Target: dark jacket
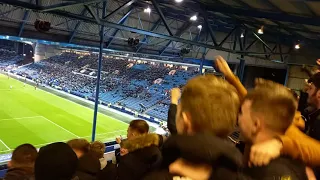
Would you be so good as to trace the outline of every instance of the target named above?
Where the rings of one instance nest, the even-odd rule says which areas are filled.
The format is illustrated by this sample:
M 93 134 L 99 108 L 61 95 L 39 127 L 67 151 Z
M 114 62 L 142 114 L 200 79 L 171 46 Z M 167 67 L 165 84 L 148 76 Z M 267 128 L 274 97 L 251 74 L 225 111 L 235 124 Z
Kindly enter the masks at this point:
M 319 141 L 320 141 L 320 109 L 319 109 L 317 110 L 316 110 L 309 114 L 307 120 L 307 127 L 308 129 L 307 134 L 311 137 Z
M 105 177 L 111 180 L 111 177 L 115 178 L 118 180 L 141 180 L 145 174 L 155 169 L 159 168 L 162 159 L 161 152 L 158 146 L 159 144 L 159 136 L 156 134 L 149 134 L 140 136 L 130 140 L 126 140 L 121 143 L 121 147 L 126 149 L 130 152 L 124 156 L 120 156 L 120 162 L 116 165 L 110 165 L 103 169 L 102 175 L 99 175 L 99 178 Z
M 173 135 L 168 138 L 165 142 L 162 149 L 163 161 L 162 165 L 160 169 L 154 172 L 149 173 L 145 178 L 145 180 L 172 180 L 175 175 L 169 173 L 168 169 L 169 165 L 179 158 L 182 158 L 190 162 L 195 163 L 200 163 L 209 164 L 216 168 L 219 167 L 223 167 L 231 171 L 237 172 L 238 168 L 242 166 L 242 155 L 234 145 L 227 140 L 222 139 L 215 136 L 215 135 L 205 133 L 203 134 L 197 134 L 192 136 L 184 135 Z
M 168 112 L 167 126 L 169 130 L 172 135 L 177 134 L 176 123 L 175 121 L 177 109 L 177 105 L 173 104 L 170 104 L 170 106 Z
M 75 177 L 76 177 L 80 180 L 96 180 L 101 167 L 99 159 L 93 155 L 89 153 L 86 154 L 79 158 L 77 172 L 76 170 Z
M 150 173 L 143 180 L 172 180 L 175 175 L 168 172 L 168 166 L 178 158 L 183 158 L 190 162 L 195 163 L 208 164 L 212 165 L 212 174 L 210 179 L 215 180 L 257 180 L 280 180 L 289 177 L 293 180 L 307 180 L 305 172 L 305 166 L 300 162 L 285 157 L 281 157 L 271 162 L 268 166 L 248 168 L 244 162 L 242 155 L 234 145 L 227 140 L 222 139 L 210 134 L 197 134 L 192 136 L 180 135 L 176 135 L 169 137 L 163 146 L 163 165 L 161 169 Z
M 11 168 L 13 169 L 9 169 L 6 174 L 4 178 L 2 179 L 7 180 L 34 180 L 34 173 L 33 168 Z

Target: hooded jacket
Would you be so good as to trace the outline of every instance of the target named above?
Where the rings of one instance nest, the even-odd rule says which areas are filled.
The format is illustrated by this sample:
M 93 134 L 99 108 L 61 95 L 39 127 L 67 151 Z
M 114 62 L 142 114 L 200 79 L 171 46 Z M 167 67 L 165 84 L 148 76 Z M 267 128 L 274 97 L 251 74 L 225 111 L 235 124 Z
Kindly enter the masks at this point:
M 33 168 L 11 168 L 13 169 L 9 169 L 6 174 L 4 178 L 2 179 L 5 180 L 34 180 L 34 173 Z
M 123 156 L 120 156 L 120 162 L 116 165 L 107 165 L 105 169 L 102 170 L 104 175 L 99 174 L 99 177 L 108 177 L 114 179 L 115 178 L 118 180 L 141 180 L 145 174 L 159 167 L 162 159 L 161 152 L 159 148 L 159 135 L 155 134 L 148 134 L 139 136 L 132 139 L 123 141 L 121 144 L 121 148 L 127 149 L 129 153 Z M 116 173 L 116 175 L 113 174 Z

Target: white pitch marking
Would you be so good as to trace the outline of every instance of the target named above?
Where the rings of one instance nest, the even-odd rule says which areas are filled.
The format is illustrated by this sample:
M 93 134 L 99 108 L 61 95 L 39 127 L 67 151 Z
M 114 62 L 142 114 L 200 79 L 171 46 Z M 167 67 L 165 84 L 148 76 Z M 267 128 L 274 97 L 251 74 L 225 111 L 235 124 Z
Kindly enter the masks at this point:
M 3 142 L 0 138 L 0 142 L 9 150 L 12 150 Z
M 75 134 L 66 129 L 52 121 L 43 116 L 41 116 L 42 118 L 55 125 L 58 127 L 59 127 L 69 133 L 72 134 L 72 135 L 78 137 L 76 138 L 80 138 L 80 136 L 78 136 Z
M 43 116 L 31 116 L 29 117 L 24 117 L 18 118 L 14 118 L 0 119 L 0 121 L 16 120 L 27 119 L 38 118 Z

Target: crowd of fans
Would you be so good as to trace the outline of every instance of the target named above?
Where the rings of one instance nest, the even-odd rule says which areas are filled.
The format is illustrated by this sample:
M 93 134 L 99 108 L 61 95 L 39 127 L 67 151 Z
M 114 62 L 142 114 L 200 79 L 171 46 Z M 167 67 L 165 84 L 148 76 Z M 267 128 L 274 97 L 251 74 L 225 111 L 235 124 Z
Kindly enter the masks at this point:
M 186 71 L 179 66 L 171 66 L 169 67 L 162 63 L 139 62 L 125 58 L 113 57 L 105 56 L 102 61 L 102 73 L 100 85 L 100 100 L 106 103 L 122 105 L 128 108 L 157 117 L 164 120 L 166 117 L 166 113 L 162 111 L 152 111 L 152 107 L 157 104 L 162 105 L 162 101 L 168 98 L 168 91 L 172 88 L 185 84 L 186 80 L 192 77 L 198 73 L 197 68 L 190 68 Z M 89 54 L 83 55 L 72 53 L 62 53 L 61 55 L 55 56 L 42 61 L 16 70 L 20 74 L 28 77 L 36 81 L 50 86 L 57 87 L 67 92 L 74 92 L 74 94 L 81 94 L 89 98 L 95 98 L 96 74 L 98 56 L 95 54 Z M 143 65 L 144 69 L 135 68 L 135 65 Z M 171 70 L 175 72 L 169 75 Z M 156 79 L 161 82 L 155 83 Z M 136 103 L 131 103 L 133 101 Z
M 12 66 L 22 60 L 23 56 L 19 56 L 14 50 L 14 49 L 9 46 L 0 46 L 0 70 L 3 70 L 9 66 Z
M 129 125 L 127 132 L 127 139 L 117 138 L 120 148 L 116 153 L 116 162 L 107 164 L 103 156 L 106 147 L 100 142 L 90 143 L 83 139 L 74 139 L 66 143 L 58 142 L 40 148 L 39 152 L 30 144 L 21 145 L 14 150 L 5 180 L 17 179 L 54 180 L 97 180 L 101 179 L 122 180 L 168 180 L 181 179 L 204 180 L 255 180 L 285 179 L 296 180 L 312 180 L 318 177 L 320 162 L 320 130 L 318 124 L 320 104 L 320 73 L 313 74 L 307 83 L 305 90 L 308 95 L 306 99 L 296 96 L 285 86 L 263 79 L 257 79 L 255 88 L 250 91 L 246 90 L 239 80 L 232 72 L 224 59 L 219 56 L 216 60 L 216 65 L 225 76 L 226 80 L 210 75 L 197 76 L 187 81 L 182 91 L 178 88 L 172 89 L 167 124 L 170 134 L 167 138 L 157 134 L 149 133 L 148 123 L 143 120 L 133 120 Z M 235 130 L 237 124 L 241 134 L 241 141 L 232 139 L 228 136 Z M 308 117 L 305 125 L 300 113 Z M 307 106 L 314 107 L 308 111 L 300 110 Z

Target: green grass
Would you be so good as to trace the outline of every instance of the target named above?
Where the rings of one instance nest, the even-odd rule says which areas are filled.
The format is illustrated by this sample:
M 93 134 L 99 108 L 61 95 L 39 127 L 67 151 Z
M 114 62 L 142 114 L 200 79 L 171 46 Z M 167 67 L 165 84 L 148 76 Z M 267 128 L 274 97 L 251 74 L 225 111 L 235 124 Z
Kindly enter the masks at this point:
M 90 140 L 92 129 L 93 110 L 68 100 L 39 89 L 35 90 L 33 86 L 27 85 L 24 87 L 24 83 L 4 75 L 0 74 L 0 154 L 7 153 L 11 151 L 20 144 L 26 143 L 30 143 L 39 148 L 44 145 L 52 142 L 65 141 L 75 138 L 81 137 Z M 107 141 L 114 140 L 115 137 L 121 135 L 125 135 L 128 124 L 100 113 L 98 113 L 96 136 L 96 140 Z M 13 89 L 9 89 L 11 85 Z

